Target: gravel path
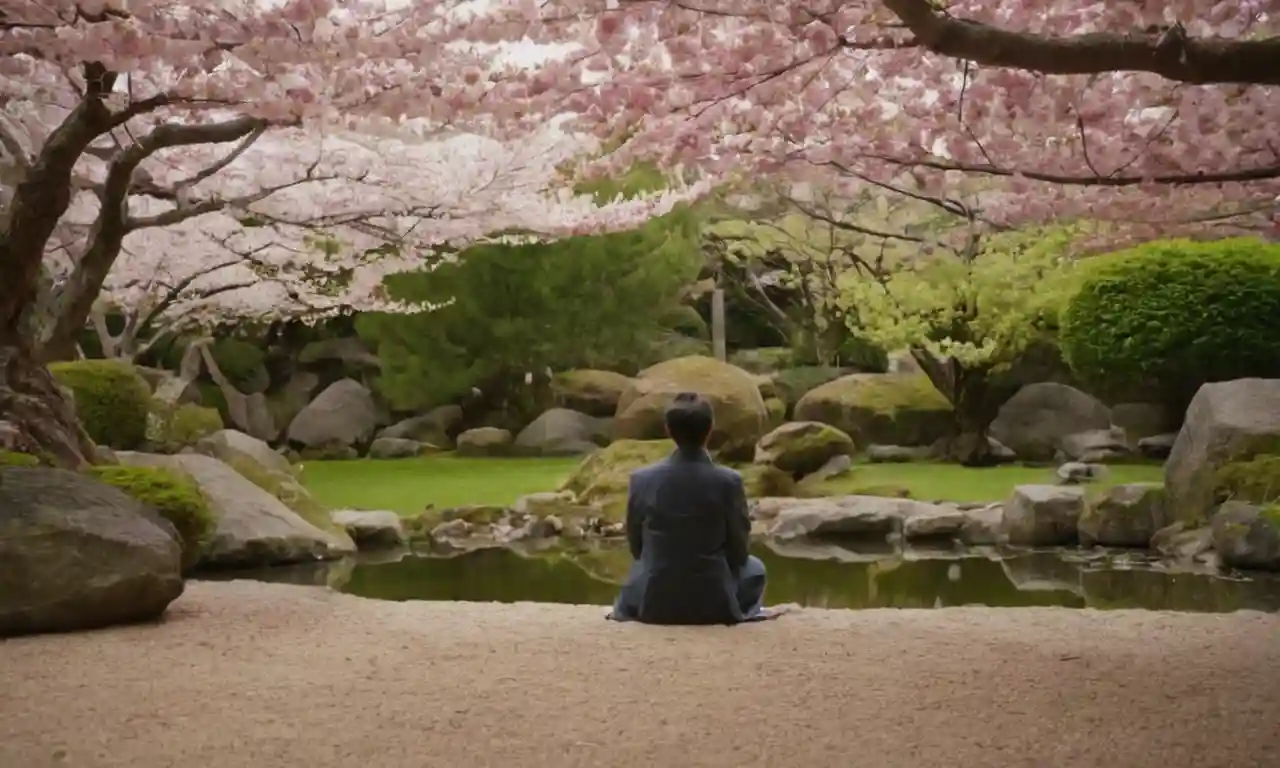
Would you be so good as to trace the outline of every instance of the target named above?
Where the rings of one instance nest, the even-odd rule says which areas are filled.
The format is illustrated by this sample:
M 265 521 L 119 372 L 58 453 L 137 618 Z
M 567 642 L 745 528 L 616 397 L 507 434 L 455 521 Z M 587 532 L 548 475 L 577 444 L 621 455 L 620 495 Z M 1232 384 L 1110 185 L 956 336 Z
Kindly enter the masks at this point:
M 607 623 L 595 607 L 377 602 L 310 588 L 241 582 L 192 584 L 161 625 L 0 642 L 0 767 L 391 768 L 742 766 L 822 768 L 1019 767 L 1196 768 L 1280 767 L 1280 617 L 1251 613 L 1222 615 L 1023 609 L 802 611 L 772 622 L 735 628 L 673 629 Z

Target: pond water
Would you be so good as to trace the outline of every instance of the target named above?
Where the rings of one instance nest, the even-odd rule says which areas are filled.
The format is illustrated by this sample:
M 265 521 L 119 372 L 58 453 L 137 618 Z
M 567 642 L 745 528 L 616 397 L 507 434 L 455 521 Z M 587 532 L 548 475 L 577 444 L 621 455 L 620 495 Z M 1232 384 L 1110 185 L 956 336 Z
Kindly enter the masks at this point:
M 1046 606 L 1111 609 L 1131 608 L 1203 612 L 1227 612 L 1244 609 L 1280 612 L 1280 577 L 1223 575 L 1210 570 L 1176 571 L 1132 553 L 1058 551 L 1002 553 L 993 550 L 880 552 L 829 545 L 760 545 L 753 550 L 769 568 L 767 603 L 833 608 L 928 608 L 970 605 L 1001 607 Z M 607 548 L 572 554 L 522 554 L 494 548 L 445 558 L 410 554 L 207 576 L 214 579 L 247 578 L 286 583 L 325 585 L 346 593 L 374 599 L 517 602 L 522 601 L 609 605 L 631 560 L 624 548 Z

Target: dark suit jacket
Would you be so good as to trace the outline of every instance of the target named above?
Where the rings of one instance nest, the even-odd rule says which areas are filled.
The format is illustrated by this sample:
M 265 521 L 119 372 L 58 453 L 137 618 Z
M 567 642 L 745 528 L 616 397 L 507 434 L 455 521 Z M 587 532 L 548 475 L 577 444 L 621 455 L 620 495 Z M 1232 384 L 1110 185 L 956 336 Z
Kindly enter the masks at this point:
M 678 450 L 667 459 L 634 472 L 630 478 L 626 526 L 630 550 L 638 565 L 623 590 L 623 598 L 641 621 L 672 624 L 736 623 L 744 618 L 736 595 L 739 570 L 747 563 L 750 529 L 746 497 L 741 476 L 731 469 L 716 465 L 705 451 L 691 453 Z

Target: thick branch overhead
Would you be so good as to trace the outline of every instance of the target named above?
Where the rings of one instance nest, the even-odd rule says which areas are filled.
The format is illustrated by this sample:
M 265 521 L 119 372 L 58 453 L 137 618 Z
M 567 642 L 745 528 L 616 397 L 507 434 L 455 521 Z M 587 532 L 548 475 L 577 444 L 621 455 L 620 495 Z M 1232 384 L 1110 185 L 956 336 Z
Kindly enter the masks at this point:
M 884 4 L 913 34 L 917 43 L 936 53 L 990 66 L 1015 68 L 1050 74 L 1094 74 L 1110 72 L 1150 72 L 1174 81 L 1196 84 L 1247 84 L 1280 85 L 1280 37 L 1246 40 L 1219 38 L 1190 38 L 1180 25 L 1161 32 L 1095 33 L 1061 36 L 1010 31 L 982 23 L 954 18 L 935 8 L 929 0 L 884 0 Z

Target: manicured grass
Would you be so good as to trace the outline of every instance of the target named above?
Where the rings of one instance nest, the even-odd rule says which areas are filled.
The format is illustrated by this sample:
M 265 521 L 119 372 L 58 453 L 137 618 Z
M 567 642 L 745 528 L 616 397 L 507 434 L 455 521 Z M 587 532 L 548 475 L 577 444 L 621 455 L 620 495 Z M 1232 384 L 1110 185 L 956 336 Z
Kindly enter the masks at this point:
M 509 504 L 524 494 L 553 490 L 579 462 L 573 458 L 532 458 L 506 459 L 460 458 L 447 455 L 403 460 L 320 461 L 304 462 L 303 482 L 321 502 L 332 508 L 388 509 L 406 515 L 417 515 L 430 503 L 438 509 L 469 504 Z M 972 469 L 946 464 L 914 463 L 906 464 L 858 464 L 848 476 L 827 481 L 818 488 L 823 495 L 862 493 L 892 494 L 892 489 L 905 488 L 912 498 L 929 501 L 942 500 L 968 502 L 1004 500 L 1016 484 L 1057 483 L 1053 468 L 1008 466 L 986 469 Z M 1108 480 L 1100 485 L 1140 482 L 1163 482 L 1163 467 L 1152 465 L 1110 465 Z
M 303 462 L 303 482 L 321 502 L 334 509 L 345 508 L 383 509 L 406 515 L 419 514 L 429 503 L 439 509 L 470 504 L 508 504 L 529 493 L 552 490 L 580 461 L 574 458 L 537 458 L 503 459 L 461 458 L 447 455 L 402 460 L 317 461 Z
M 1014 486 L 1026 484 L 1054 484 L 1058 482 L 1054 468 L 1011 465 L 992 468 L 977 469 L 947 464 L 925 463 L 905 463 L 901 464 L 860 464 L 855 466 L 849 475 L 827 481 L 818 488 L 825 495 L 879 492 L 873 495 L 889 495 L 885 491 L 891 488 L 906 488 L 913 499 L 928 501 L 981 502 L 1005 500 Z M 1156 464 L 1109 465 L 1107 479 L 1091 487 L 1143 482 L 1163 483 L 1163 466 Z

